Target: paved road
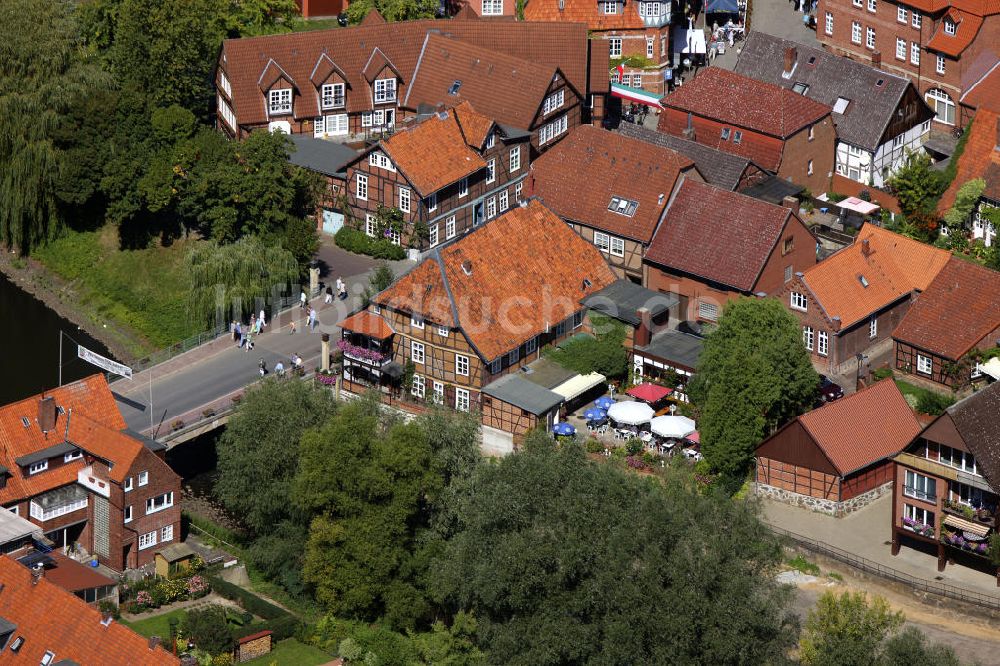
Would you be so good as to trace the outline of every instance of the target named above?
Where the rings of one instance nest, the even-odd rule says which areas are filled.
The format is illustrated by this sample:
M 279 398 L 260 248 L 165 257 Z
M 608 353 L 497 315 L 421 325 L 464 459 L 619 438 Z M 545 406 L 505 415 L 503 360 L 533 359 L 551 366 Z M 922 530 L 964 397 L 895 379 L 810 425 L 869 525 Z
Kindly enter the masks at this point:
M 360 304 L 360 295 L 365 288 L 373 261 L 367 258 L 358 259 L 355 255 L 347 255 L 355 268 L 366 265 L 366 271 L 346 278 L 351 296 L 345 301 L 335 301 L 329 305 L 324 304 L 322 296 L 313 300 L 312 304 L 317 310 L 320 325 L 311 331 L 305 326 L 306 314 L 297 307 L 282 313 L 276 322 L 270 322 L 264 333 L 256 338 L 254 350 L 248 352 L 237 348 L 228 335 L 134 375 L 132 380 L 123 379 L 113 383 L 112 388 L 127 424 L 134 430 L 150 432 L 159 426 L 157 435 L 163 435 L 173 421 L 192 411 L 198 412 L 259 379 L 258 360 L 263 357 L 270 371 L 279 360 L 288 368 L 292 354 L 301 355 L 307 369 L 311 370 L 319 365 L 322 332 L 330 333 L 332 342 L 340 338 L 340 330 L 337 324 Z M 405 262 L 395 262 L 397 276 L 406 266 Z M 296 322 L 297 332 L 290 335 L 290 324 Z M 326 255 L 338 258 L 339 249 Z

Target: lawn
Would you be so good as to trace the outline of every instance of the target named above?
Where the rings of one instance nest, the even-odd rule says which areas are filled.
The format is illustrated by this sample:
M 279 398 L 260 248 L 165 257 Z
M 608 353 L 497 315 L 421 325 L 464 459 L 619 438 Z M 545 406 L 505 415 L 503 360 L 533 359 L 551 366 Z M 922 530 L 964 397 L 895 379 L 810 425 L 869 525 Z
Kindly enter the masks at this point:
M 915 400 L 917 409 L 925 413 L 936 415 L 943 413 L 946 408 L 955 402 L 954 398 L 948 395 L 932 391 L 897 378 L 895 382 L 901 393 L 905 396 L 911 396 Z
M 34 252 L 33 256 L 53 272 L 71 283 L 74 294 L 70 295 L 73 305 L 81 308 L 86 316 L 99 325 L 109 322 L 128 333 L 123 341 L 131 353 L 139 357 L 168 346 L 200 331 L 188 321 L 186 314 L 186 300 L 188 285 L 184 262 L 188 250 L 196 241 L 177 241 L 168 247 L 156 247 L 138 250 L 119 250 L 117 228 L 107 227 L 93 232 L 70 232 Z
M 321 30 L 330 29 L 339 27 L 336 16 L 331 18 L 313 19 L 294 22 L 292 27 L 293 31 L 298 32 Z
M 183 620 L 186 611 L 183 609 L 177 609 L 164 614 L 132 622 L 122 620 L 122 624 L 124 624 L 143 636 L 159 636 L 166 642 L 170 635 L 169 619 L 176 617 L 179 622 Z
M 275 663 L 279 666 L 316 666 L 331 661 L 333 657 L 319 649 L 302 643 L 292 637 L 278 642 L 270 653 L 243 663 L 247 665 L 262 665 Z

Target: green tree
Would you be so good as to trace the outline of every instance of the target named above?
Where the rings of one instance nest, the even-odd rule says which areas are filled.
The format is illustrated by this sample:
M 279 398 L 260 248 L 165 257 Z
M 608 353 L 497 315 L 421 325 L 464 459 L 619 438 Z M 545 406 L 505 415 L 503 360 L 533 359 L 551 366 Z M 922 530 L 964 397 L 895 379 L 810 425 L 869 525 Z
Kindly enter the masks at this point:
M 813 405 L 819 379 L 809 360 L 802 341 L 798 320 L 775 299 L 747 299 L 728 303 L 716 329 L 707 336 L 695 375 L 689 386 L 690 395 L 700 414 L 699 428 L 704 456 L 713 470 L 720 473 L 726 486 L 732 491 L 742 484 L 755 447 L 770 432 Z
M 369 277 L 369 282 L 364 291 L 362 297 L 364 307 L 368 306 L 374 297 L 376 295 L 390 286 L 395 278 L 394 272 L 388 262 L 384 261 L 380 261 L 375 267 Z
M 386 20 L 391 22 L 430 18 L 434 18 L 440 5 L 438 0 L 356 0 L 348 6 L 347 13 L 351 23 L 359 23 L 372 9 L 376 9 Z
M 477 625 L 475 618 L 470 614 L 459 611 L 450 627 L 439 621 L 433 623 L 429 632 L 415 633 L 409 634 L 419 658 L 419 663 L 437 666 L 475 666 L 486 663 L 486 656 L 475 644 Z
M 920 630 L 914 627 L 907 627 L 891 637 L 884 643 L 880 662 L 886 666 L 912 666 L 916 664 L 934 664 L 934 666 L 962 666 L 962 662 L 956 655 L 953 649 L 945 645 L 931 643 Z
M 609 317 L 592 312 L 589 316 L 594 328 L 594 336 L 578 337 L 562 343 L 558 349 L 549 349 L 546 354 L 553 360 L 566 368 L 582 374 L 598 372 L 610 378 L 621 378 L 627 374 L 628 354 L 624 344 L 627 333 L 625 325 Z
M 445 544 L 430 570 L 435 594 L 447 609 L 475 611 L 479 644 L 495 663 L 528 664 L 591 663 L 614 664 L 758 664 L 779 662 L 793 639 L 792 617 L 783 610 L 788 594 L 772 581 L 781 550 L 747 504 L 736 503 L 719 494 L 699 494 L 689 469 L 671 469 L 665 484 L 642 478 L 610 466 L 588 461 L 579 445 L 556 446 L 544 432 L 530 434 L 522 451 L 478 468 L 469 482 L 456 484 L 436 525 Z
M 944 214 L 944 221 L 953 230 L 960 232 L 964 227 L 980 198 L 985 188 L 985 181 L 980 178 L 967 181 L 957 190 L 954 205 Z
M 97 67 L 84 59 L 76 48 L 77 27 L 73 15 L 74 3 L 33 0 L 5 0 L 0 6 L 0 163 L 4 164 L 0 172 L 0 244 L 27 254 L 32 247 L 50 239 L 58 232 L 66 216 L 64 207 L 90 195 L 85 191 L 72 192 L 76 187 L 61 176 L 72 166 L 66 147 L 59 142 L 66 134 L 69 113 L 96 91 L 109 84 Z
M 913 152 L 908 157 L 903 167 L 899 169 L 889 181 L 889 187 L 898 200 L 903 214 L 908 217 L 918 212 L 931 211 L 946 187 L 939 174 L 931 170 L 931 162 L 929 156 L 923 152 Z
M 186 258 L 191 280 L 188 312 L 192 320 L 207 325 L 224 325 L 230 312 L 245 314 L 257 311 L 260 303 L 269 301 L 277 291 L 285 291 L 297 283 L 300 270 L 294 256 L 284 248 L 265 245 L 259 238 L 251 236 L 228 245 L 209 243 L 196 246 Z
M 870 602 L 865 592 L 845 592 L 839 595 L 829 590 L 819 598 L 815 607 L 809 612 L 799 644 L 801 663 L 805 666 L 865 666 L 878 664 L 880 651 L 883 641 L 902 627 L 905 618 L 902 613 L 892 610 L 884 598 L 874 597 Z
M 233 639 L 226 618 L 226 611 L 222 606 L 212 605 L 202 609 L 192 609 L 187 612 L 182 624 L 182 630 L 185 636 L 189 637 L 199 649 L 214 655 L 226 652 L 232 649 Z

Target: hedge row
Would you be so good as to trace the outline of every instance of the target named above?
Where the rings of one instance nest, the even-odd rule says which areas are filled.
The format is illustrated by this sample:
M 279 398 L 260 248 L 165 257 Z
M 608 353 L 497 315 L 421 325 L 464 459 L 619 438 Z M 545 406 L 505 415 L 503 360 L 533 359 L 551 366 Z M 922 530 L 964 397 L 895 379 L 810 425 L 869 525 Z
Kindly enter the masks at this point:
M 368 236 L 362 231 L 345 226 L 338 231 L 334 238 L 336 245 L 348 251 L 371 256 L 381 259 L 394 260 L 400 260 L 406 258 L 406 250 L 400 246 L 393 244 L 389 239 L 376 239 Z
M 236 585 L 214 576 L 207 577 L 214 592 L 230 600 L 238 602 L 243 609 L 266 620 L 262 623 L 251 623 L 238 630 L 233 637 L 238 638 L 267 629 L 274 631 L 273 640 L 277 641 L 297 635 L 303 626 L 300 620 L 285 610 Z

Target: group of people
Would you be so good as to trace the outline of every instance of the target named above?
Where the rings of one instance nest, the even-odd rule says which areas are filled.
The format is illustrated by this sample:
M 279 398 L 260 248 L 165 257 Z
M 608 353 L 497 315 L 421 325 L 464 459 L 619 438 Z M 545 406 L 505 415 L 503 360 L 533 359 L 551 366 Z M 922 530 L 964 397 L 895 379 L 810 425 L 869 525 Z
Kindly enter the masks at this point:
M 341 277 L 337 277 L 335 288 L 336 292 L 336 297 L 340 300 L 346 300 L 348 295 L 346 284 Z M 328 285 L 325 291 L 325 297 L 324 302 L 328 304 L 332 303 L 334 296 L 334 288 Z
M 247 352 L 253 349 L 254 345 L 253 336 L 261 334 L 266 326 L 266 314 L 264 309 L 261 309 L 259 315 L 251 314 L 250 323 L 245 328 L 241 321 L 233 320 L 230 326 L 231 335 L 238 348 L 242 348 Z
M 302 357 L 296 353 L 291 356 L 290 363 L 292 371 L 299 373 L 304 369 L 304 363 Z M 258 363 L 259 373 L 262 378 L 269 373 L 265 359 L 260 357 Z M 279 360 L 274 367 L 275 374 L 279 377 L 285 376 L 286 369 L 284 363 Z

